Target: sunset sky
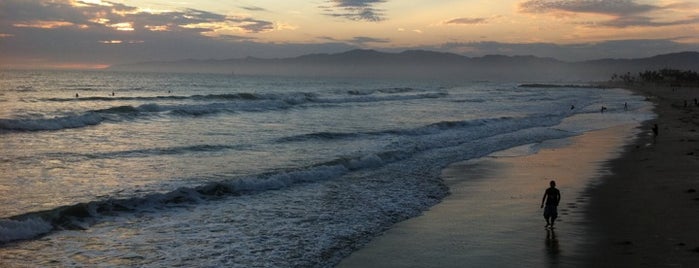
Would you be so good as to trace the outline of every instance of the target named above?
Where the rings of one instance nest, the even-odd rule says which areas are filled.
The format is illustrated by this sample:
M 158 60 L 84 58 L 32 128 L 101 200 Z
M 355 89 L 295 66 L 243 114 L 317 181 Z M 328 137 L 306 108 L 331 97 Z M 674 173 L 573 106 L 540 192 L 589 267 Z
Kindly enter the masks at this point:
M 286 0 L 282 1 L 262 0 L 227 1 L 213 0 L 0 0 L 0 68 L 96 68 L 118 63 L 158 60 L 258 57 L 271 58 L 297 56 L 310 53 L 331 53 L 361 48 L 392 52 L 410 49 L 423 49 L 451 52 L 469 56 L 480 56 L 489 54 L 532 55 L 574 61 L 609 57 L 620 58 L 642 57 L 681 51 L 699 51 L 699 0 L 497 0 Z

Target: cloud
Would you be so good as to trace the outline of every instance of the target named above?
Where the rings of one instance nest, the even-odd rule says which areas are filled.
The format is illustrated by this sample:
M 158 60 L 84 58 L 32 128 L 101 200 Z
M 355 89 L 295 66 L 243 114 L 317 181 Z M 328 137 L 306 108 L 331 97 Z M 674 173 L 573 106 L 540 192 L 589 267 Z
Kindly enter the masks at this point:
M 77 26 L 83 29 L 90 28 L 100 30 L 106 33 L 110 30 L 126 30 L 138 32 L 149 31 L 174 31 L 200 33 L 212 32 L 222 29 L 237 29 L 244 32 L 255 33 L 274 30 L 274 22 L 248 17 L 233 17 L 196 9 L 185 9 L 177 11 L 153 12 L 144 11 L 137 8 L 116 3 L 108 2 L 95 3 L 77 2 L 66 0 L 4 0 L 0 5 L 0 30 L 7 30 L 18 26 L 29 27 L 54 27 Z
M 330 0 L 326 1 L 328 5 L 321 6 L 325 13 L 324 14 L 328 16 L 343 18 L 358 21 L 369 21 L 376 22 L 384 20 L 383 10 L 375 8 L 375 5 L 386 2 L 386 0 Z
M 390 41 L 389 39 L 377 38 L 362 36 L 357 36 L 359 37 L 354 37 L 351 39 L 346 41 L 353 44 L 364 45 L 368 43 L 389 43 Z
M 187 58 L 212 58 L 221 59 L 251 56 L 268 58 L 273 57 L 290 57 L 313 53 L 336 53 L 360 47 L 368 47 L 385 50 L 410 49 L 426 49 L 472 55 L 494 54 L 547 56 L 570 60 L 609 57 L 633 57 L 687 50 L 699 50 L 696 39 L 689 30 L 684 37 L 677 37 L 676 41 L 662 40 L 632 40 L 624 42 L 591 44 L 561 45 L 547 43 L 519 44 L 488 42 L 464 43 L 450 43 L 442 45 L 408 46 L 397 49 L 388 36 L 357 36 L 319 37 L 307 43 L 282 42 L 274 43 L 264 42 L 256 33 L 296 28 L 294 26 L 271 21 L 252 15 L 233 16 L 195 9 L 185 9 L 165 11 L 144 10 L 126 5 L 108 2 L 77 2 L 73 0 L 0 0 L 0 62 L 5 65 L 30 61 L 60 63 L 82 63 L 95 65 L 158 60 L 173 60 Z M 649 11 L 627 12 L 606 13 L 611 19 L 591 23 L 588 27 L 628 27 L 632 25 L 652 27 L 698 22 L 699 16 L 694 13 L 684 17 L 663 20 L 651 17 L 654 13 Z M 332 12 L 353 14 L 348 19 L 372 21 L 372 16 L 361 17 L 359 13 L 352 13 L 353 8 L 367 8 L 375 18 L 385 19 L 377 6 L 386 1 L 330 1 L 324 0 Z M 476 16 L 451 19 L 449 25 L 462 25 L 481 22 Z M 672 8 L 679 9 L 688 5 L 673 4 Z M 494 20 L 498 17 L 485 18 L 484 23 Z M 568 6 L 567 10 L 584 10 Z M 563 11 L 547 9 L 550 13 Z M 662 13 L 668 13 L 669 6 L 665 8 Z M 401 31 L 409 32 L 413 28 L 408 28 Z
M 463 17 L 461 18 L 456 18 L 448 20 L 443 22 L 443 24 L 448 25 L 466 25 L 483 24 L 489 21 L 488 20 L 487 18 L 469 18 Z
M 266 9 L 261 7 L 255 6 L 240 6 L 240 8 L 250 11 L 256 12 L 260 12 L 269 11 Z
M 20 22 L 12 24 L 13 27 L 22 28 L 34 28 L 51 29 L 55 28 L 64 27 L 74 26 L 75 24 L 69 22 L 61 21 L 55 21 L 36 20 L 32 21 Z
M 683 25 L 690 24 L 699 23 L 699 16 L 694 16 L 687 19 L 671 21 L 657 21 L 652 18 L 644 16 L 628 16 L 624 17 L 619 17 L 606 21 L 599 23 L 599 25 L 604 26 L 618 28 L 623 28 L 636 26 L 643 27 L 659 27 L 666 26 Z
M 195 9 L 184 9 L 172 11 L 152 11 L 110 2 L 78 2 L 71 0 L 0 0 L 0 57 L 6 65 L 12 60 L 18 62 L 23 58 L 41 59 L 46 62 L 60 62 L 115 63 L 148 60 L 162 60 L 182 58 L 198 58 L 229 57 L 253 55 L 262 56 L 263 52 L 272 55 L 280 55 L 294 51 L 303 51 L 297 45 L 289 44 L 286 50 L 284 45 L 267 44 L 255 42 L 252 34 L 282 29 L 273 22 L 249 16 L 231 16 Z
M 681 10 L 690 10 L 699 8 L 699 3 L 691 2 L 672 2 L 674 3 L 670 3 L 664 6 L 664 8 L 668 9 Z
M 424 32 L 423 30 L 419 29 L 413 29 L 411 30 L 410 31 L 418 34 L 423 34 Z M 397 31 L 400 32 L 404 32 L 408 31 L 404 28 L 398 28 Z
M 349 39 L 339 39 L 331 37 L 326 36 L 322 36 L 317 38 L 327 41 L 336 42 L 341 42 L 353 45 L 364 46 L 371 43 L 390 43 L 390 39 L 378 38 L 362 36 L 353 37 Z
M 241 17 L 239 18 L 229 18 L 228 21 L 235 22 L 234 27 L 237 27 L 247 32 L 256 33 L 270 31 L 275 29 L 275 24 L 272 22 L 245 17 Z
M 527 13 L 550 13 L 554 14 L 563 13 L 569 13 L 576 14 L 580 13 L 604 15 L 610 16 L 613 18 L 599 22 L 575 22 L 574 24 L 583 25 L 589 27 L 606 27 L 615 28 L 638 27 L 660 27 L 667 26 L 691 24 L 699 22 L 697 16 L 669 21 L 661 21 L 649 15 L 662 11 L 679 10 L 693 7 L 697 5 L 685 2 L 675 2 L 664 6 L 647 4 L 640 4 L 630 0 L 528 0 L 519 4 L 520 12 Z
M 630 0 L 529 0 L 519 4 L 520 11 L 527 13 L 546 13 L 554 11 L 560 11 L 578 13 L 588 13 L 614 15 L 622 16 L 625 15 L 643 13 L 661 9 L 661 7 L 652 5 L 642 4 L 638 4 Z
M 246 41 L 252 41 L 257 39 L 253 37 L 252 37 L 236 35 L 220 35 L 216 37 L 216 38 L 220 40 L 227 41 L 239 42 Z

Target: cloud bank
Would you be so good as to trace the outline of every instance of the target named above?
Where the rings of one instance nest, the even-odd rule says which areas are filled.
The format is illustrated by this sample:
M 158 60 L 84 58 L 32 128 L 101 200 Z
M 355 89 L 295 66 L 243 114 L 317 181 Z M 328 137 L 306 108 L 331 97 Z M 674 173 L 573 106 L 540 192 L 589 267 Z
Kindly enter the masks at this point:
M 563 11 L 581 13 L 591 13 L 606 14 L 622 16 L 647 12 L 659 9 L 661 8 L 657 6 L 644 4 L 638 4 L 630 0 L 545 0 L 532 0 L 520 3 L 520 9 L 525 12 L 538 13 L 544 13 L 554 11 Z
M 325 11 L 324 15 L 358 21 L 368 21 L 377 22 L 385 19 L 383 10 L 376 8 L 376 5 L 386 2 L 385 0 L 329 0 L 326 5 L 320 7 Z
M 589 27 L 605 27 L 616 28 L 639 27 L 657 27 L 681 25 L 686 25 L 699 22 L 699 16 L 697 15 L 687 17 L 682 19 L 666 20 L 659 20 L 649 15 L 651 14 L 681 8 L 693 7 L 695 4 L 687 2 L 676 2 L 665 5 L 641 4 L 631 0 L 530 0 L 519 3 L 519 12 L 526 13 L 544 14 L 549 13 L 555 14 L 560 13 L 578 14 L 579 13 L 601 15 L 605 15 L 611 17 L 610 19 L 598 22 L 577 23 Z
M 574 44 L 479 42 L 463 42 L 458 39 L 441 38 L 455 41 L 437 41 L 431 33 L 441 26 L 451 32 L 470 31 L 477 25 L 497 26 L 506 16 L 496 15 L 488 17 L 464 16 L 448 19 L 436 24 L 425 25 L 427 31 L 417 30 L 420 25 L 404 26 L 420 35 L 409 34 L 400 24 L 395 34 L 371 32 L 346 35 L 323 36 L 323 32 L 293 34 L 297 36 L 307 35 L 305 42 L 276 42 L 264 41 L 265 35 L 282 31 L 297 31 L 297 27 L 265 18 L 277 13 L 262 7 L 247 5 L 234 6 L 244 15 L 223 14 L 192 8 L 184 8 L 177 10 L 147 10 L 119 3 L 104 1 L 52 0 L 0 0 L 0 68 L 23 66 L 50 66 L 57 63 L 79 63 L 97 66 L 144 61 L 161 61 L 191 58 L 198 59 L 219 59 L 252 57 L 273 58 L 291 57 L 315 53 L 335 53 L 357 48 L 370 48 L 392 52 L 414 49 L 423 49 L 457 53 L 469 56 L 479 56 L 491 54 L 518 55 L 531 55 L 569 60 L 581 60 L 610 57 L 632 58 L 679 51 L 698 50 L 699 39 L 690 32 L 667 39 L 637 39 Z M 699 15 L 688 11 L 699 9 L 697 3 L 679 2 L 663 5 L 640 4 L 634 1 L 622 0 L 596 1 L 588 0 L 555 1 L 535 0 L 523 0 L 518 7 L 521 14 L 556 15 L 561 12 L 567 13 L 566 22 L 586 28 L 662 27 L 680 25 L 696 25 L 699 21 Z M 387 0 L 323 0 L 324 7 L 310 6 L 321 16 L 325 15 L 365 27 L 377 27 L 389 20 L 380 7 Z M 429 44 L 401 45 L 401 38 L 419 38 L 429 40 Z M 582 14 L 593 14 L 599 21 L 584 21 L 575 16 Z M 684 14 L 660 19 L 659 14 Z
M 262 33 L 275 30 L 277 25 L 272 21 L 246 16 L 224 15 L 191 8 L 173 11 L 162 11 L 142 10 L 136 7 L 105 1 L 97 3 L 68 0 L 2 0 L 0 4 L 0 55 L 6 62 L 15 59 L 26 59 L 38 61 L 73 61 L 101 63 L 132 61 L 136 59 L 151 60 L 160 60 L 187 57 L 221 57 L 243 56 L 242 51 L 252 54 L 261 54 L 263 49 L 274 50 L 275 45 L 254 43 L 255 38 L 244 36 L 249 33 Z M 287 51 L 298 51 L 300 46 L 291 44 Z M 248 9 L 262 10 L 253 6 Z

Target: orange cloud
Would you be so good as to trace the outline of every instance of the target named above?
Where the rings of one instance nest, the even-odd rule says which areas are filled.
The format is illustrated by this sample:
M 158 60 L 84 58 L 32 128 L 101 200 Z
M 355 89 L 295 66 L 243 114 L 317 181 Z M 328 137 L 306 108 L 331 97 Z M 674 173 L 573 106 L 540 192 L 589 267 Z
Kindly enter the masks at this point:
M 134 29 L 133 22 L 123 22 L 121 23 L 117 23 L 109 25 L 109 27 L 113 28 L 119 31 L 134 31 Z
M 484 24 L 488 22 L 488 18 L 467 18 L 463 17 L 461 18 L 457 18 L 448 20 L 443 22 L 442 24 L 449 25 L 467 25 Z
M 75 25 L 74 23 L 63 21 L 53 21 L 33 20 L 35 21 L 24 22 L 14 23 L 13 25 L 14 27 L 23 28 L 31 28 L 52 29 L 62 27 L 67 27 Z
M 170 31 L 170 29 L 168 25 L 145 25 L 144 28 L 148 29 L 148 30 L 156 32 L 159 31 Z

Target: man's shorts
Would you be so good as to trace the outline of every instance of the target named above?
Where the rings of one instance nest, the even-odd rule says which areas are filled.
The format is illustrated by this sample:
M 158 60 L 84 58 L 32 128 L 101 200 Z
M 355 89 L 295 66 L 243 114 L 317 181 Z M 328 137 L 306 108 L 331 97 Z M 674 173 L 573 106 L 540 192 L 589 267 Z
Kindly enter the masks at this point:
M 544 211 L 544 217 L 547 218 L 551 217 L 552 218 L 556 218 L 558 214 L 557 213 L 557 206 L 545 206 Z

